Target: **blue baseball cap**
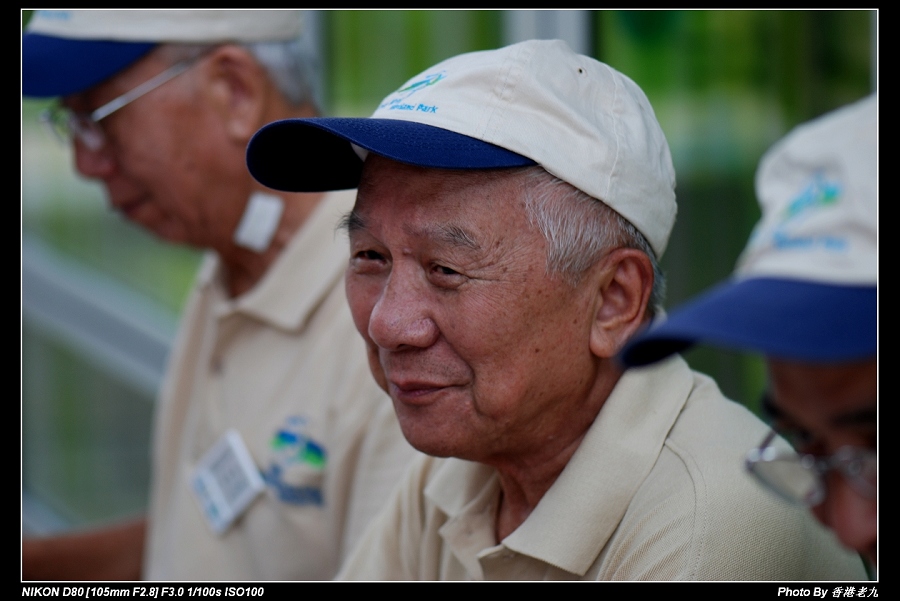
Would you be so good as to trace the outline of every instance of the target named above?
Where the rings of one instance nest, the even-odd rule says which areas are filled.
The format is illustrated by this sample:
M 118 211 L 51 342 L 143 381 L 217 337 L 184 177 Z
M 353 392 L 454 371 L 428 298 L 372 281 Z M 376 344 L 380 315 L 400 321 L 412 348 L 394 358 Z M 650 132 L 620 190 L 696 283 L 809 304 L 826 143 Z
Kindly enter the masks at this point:
M 106 80 L 148 54 L 158 44 L 143 42 L 128 42 L 105 40 L 69 39 L 27 32 L 22 36 L 22 94 L 28 97 L 45 97 L 66 96 L 84 91 Z
M 861 360 L 874 356 L 877 351 L 877 286 L 844 286 L 780 278 L 749 278 L 721 284 L 674 311 L 668 319 L 639 336 L 626 346 L 621 355 L 623 363 L 630 366 L 649 364 L 701 342 L 736 350 L 751 350 L 779 358 L 815 362 L 835 362 Z
M 136 62 L 161 43 L 214 44 L 231 42 L 247 43 L 296 39 L 300 35 L 302 24 L 299 10 L 39 10 L 34 13 L 22 37 L 22 83 L 24 95 L 34 97 L 65 96 L 83 91 L 106 80 Z
M 255 134 L 248 147 L 247 159 L 248 169 L 257 180 L 269 187 L 280 190 L 313 192 L 355 188 L 358 184 L 365 155 L 369 151 L 396 161 L 428 168 L 459 169 L 490 169 L 534 165 L 535 161 L 499 146 L 448 130 L 421 123 L 389 119 L 339 118 L 286 119 L 267 125 Z

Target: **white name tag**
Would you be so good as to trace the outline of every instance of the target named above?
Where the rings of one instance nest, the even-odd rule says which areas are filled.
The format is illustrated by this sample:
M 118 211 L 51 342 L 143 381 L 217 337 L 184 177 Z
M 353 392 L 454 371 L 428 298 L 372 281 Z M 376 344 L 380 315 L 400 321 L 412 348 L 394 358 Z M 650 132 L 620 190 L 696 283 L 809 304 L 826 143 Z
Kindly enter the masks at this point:
M 230 429 L 206 453 L 195 468 L 191 477 L 191 488 L 198 504 L 209 525 L 215 533 L 220 535 L 226 531 L 237 517 L 241 515 L 255 498 L 265 487 L 259 472 L 240 435 L 236 430 Z
M 281 198 L 277 196 L 260 192 L 254 192 L 251 196 L 241 220 L 234 234 L 234 242 L 240 246 L 261 253 L 268 248 L 275 233 L 284 209 L 284 204 Z

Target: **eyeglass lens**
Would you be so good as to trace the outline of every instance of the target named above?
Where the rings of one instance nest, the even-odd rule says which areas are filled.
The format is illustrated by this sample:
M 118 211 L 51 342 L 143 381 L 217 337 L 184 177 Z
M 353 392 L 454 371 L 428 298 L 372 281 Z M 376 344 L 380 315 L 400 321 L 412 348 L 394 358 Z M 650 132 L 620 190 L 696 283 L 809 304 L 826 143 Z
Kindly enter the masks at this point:
M 868 498 L 874 498 L 877 488 L 877 457 L 874 451 L 845 446 L 831 456 L 817 457 L 806 454 L 798 454 L 792 450 L 777 448 L 771 445 L 777 433 L 773 430 L 759 446 L 748 453 L 745 466 L 762 484 L 786 500 L 806 506 L 815 506 L 824 500 L 826 492 L 825 474 L 836 469 L 858 493 Z

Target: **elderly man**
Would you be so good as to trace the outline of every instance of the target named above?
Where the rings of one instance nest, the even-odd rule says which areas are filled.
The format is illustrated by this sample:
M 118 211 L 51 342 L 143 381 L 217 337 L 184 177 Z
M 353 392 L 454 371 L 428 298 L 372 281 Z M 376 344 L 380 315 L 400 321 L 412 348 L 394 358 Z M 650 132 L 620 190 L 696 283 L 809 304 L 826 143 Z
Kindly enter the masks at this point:
M 736 349 L 749 349 L 765 353 L 771 387 L 764 401 L 775 422 L 775 430 L 790 439 L 798 453 L 772 448 L 773 433 L 748 455 L 747 468 L 762 484 L 789 502 L 811 508 L 816 517 L 834 530 L 844 544 L 864 555 L 875 566 L 877 557 L 877 98 L 872 96 L 798 128 L 763 157 L 757 177 L 757 192 L 763 215 L 739 263 L 735 278 L 683 307 L 627 347 L 622 357 L 629 363 L 642 366 L 702 340 Z
M 23 548 L 25 578 L 136 578 L 140 573 L 148 579 L 328 579 L 384 500 L 414 452 L 402 436 L 387 398 L 370 380 L 364 351 L 347 308 L 341 278 L 347 259 L 346 242 L 334 237 L 337 219 L 352 206 L 353 194 L 283 194 L 254 183 L 244 165 L 245 146 L 256 129 L 275 119 L 314 115 L 312 57 L 301 41 L 299 11 L 39 11 L 23 37 L 23 92 L 29 96 L 62 96 L 62 103 L 49 120 L 73 139 L 76 166 L 83 175 L 103 181 L 113 209 L 165 239 L 212 250 L 202 266 L 171 357 L 156 424 L 152 495 L 145 535 L 144 522 L 50 540 L 27 541 Z
M 860 560 L 843 553 L 805 513 L 772 501 L 733 465 L 767 428 L 745 409 L 724 399 L 711 380 L 693 372 L 679 358 L 652 369 L 622 374 L 614 358 L 626 341 L 651 317 L 661 297 L 656 258 L 664 251 L 675 216 L 674 176 L 667 144 L 646 97 L 632 81 L 602 63 L 573 53 L 560 41 L 529 41 L 498 50 L 457 56 L 421 73 L 383 101 L 371 119 L 300 119 L 271 124 L 256 134 L 248 149 L 248 167 L 261 182 L 279 189 L 313 191 L 360 186 L 356 206 L 344 221 L 350 234 L 351 257 L 345 283 L 355 323 L 366 342 L 374 378 L 391 394 L 405 436 L 415 447 L 431 455 L 414 464 L 390 505 L 371 526 L 339 577 L 357 579 L 839 579 L 863 576 Z

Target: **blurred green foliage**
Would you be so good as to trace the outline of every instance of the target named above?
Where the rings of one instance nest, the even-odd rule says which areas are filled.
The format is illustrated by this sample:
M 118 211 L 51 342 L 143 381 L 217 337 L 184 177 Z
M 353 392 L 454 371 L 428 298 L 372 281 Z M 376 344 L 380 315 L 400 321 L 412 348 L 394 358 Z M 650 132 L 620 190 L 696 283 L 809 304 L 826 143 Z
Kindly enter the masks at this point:
M 383 98 L 413 75 L 442 60 L 469 51 L 495 48 L 501 45 L 501 11 L 416 11 L 374 10 L 370 11 L 334 11 L 326 13 L 327 67 L 331 92 L 330 105 L 336 115 L 365 115 L 371 112 Z

